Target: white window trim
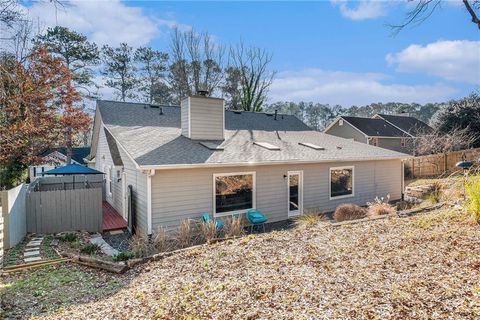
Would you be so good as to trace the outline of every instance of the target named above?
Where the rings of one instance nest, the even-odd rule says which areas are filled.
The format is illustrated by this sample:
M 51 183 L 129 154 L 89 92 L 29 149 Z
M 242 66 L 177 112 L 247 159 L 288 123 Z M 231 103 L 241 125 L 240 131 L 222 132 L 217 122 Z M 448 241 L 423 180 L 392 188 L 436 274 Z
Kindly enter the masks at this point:
M 106 184 L 107 184 L 106 188 L 107 190 L 107 194 L 110 198 L 111 197 L 113 196 L 111 188 L 112 185 L 113 187 L 113 183 L 111 174 L 112 166 L 107 166 L 107 179 Z
M 256 174 L 255 170 L 250 172 L 243 172 L 223 173 L 219 173 L 213 174 L 213 211 L 213 215 L 216 219 L 216 217 L 222 217 L 229 216 L 235 214 L 243 214 L 252 209 L 256 209 Z M 252 175 L 252 208 L 249 208 L 241 210 L 236 210 L 227 212 L 217 213 L 216 210 L 216 178 L 226 176 L 235 176 L 237 175 Z
M 296 217 L 304 214 L 303 205 L 303 170 L 297 170 L 295 171 L 287 171 L 287 214 L 289 218 L 292 217 Z M 290 198 L 289 189 L 290 185 L 289 181 L 290 175 L 295 175 L 293 174 L 298 174 L 299 176 L 299 206 L 298 213 L 296 214 L 291 214 L 290 207 Z
M 341 167 L 330 167 L 329 170 L 329 199 L 332 200 L 354 197 L 355 195 L 355 171 L 354 166 L 343 166 Z M 352 171 L 352 194 L 332 197 L 331 192 L 331 175 L 333 170 L 344 170 L 347 169 L 351 169 Z

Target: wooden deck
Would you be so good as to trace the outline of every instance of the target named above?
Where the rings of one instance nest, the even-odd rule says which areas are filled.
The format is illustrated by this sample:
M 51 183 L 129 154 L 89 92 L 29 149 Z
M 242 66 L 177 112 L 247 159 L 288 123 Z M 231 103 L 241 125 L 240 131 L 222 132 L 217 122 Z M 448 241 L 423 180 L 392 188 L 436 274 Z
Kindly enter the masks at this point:
M 102 206 L 103 210 L 103 232 L 107 231 L 118 230 L 127 228 L 127 222 L 123 218 L 108 202 L 104 201 Z

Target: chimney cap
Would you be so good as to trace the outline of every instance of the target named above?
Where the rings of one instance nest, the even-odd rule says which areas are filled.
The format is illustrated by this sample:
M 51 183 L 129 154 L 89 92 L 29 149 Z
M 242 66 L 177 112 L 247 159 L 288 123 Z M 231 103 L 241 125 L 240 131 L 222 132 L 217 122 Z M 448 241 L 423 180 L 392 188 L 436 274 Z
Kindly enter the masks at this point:
M 208 97 L 209 95 L 209 91 L 207 90 L 197 90 L 196 94 L 199 96 Z

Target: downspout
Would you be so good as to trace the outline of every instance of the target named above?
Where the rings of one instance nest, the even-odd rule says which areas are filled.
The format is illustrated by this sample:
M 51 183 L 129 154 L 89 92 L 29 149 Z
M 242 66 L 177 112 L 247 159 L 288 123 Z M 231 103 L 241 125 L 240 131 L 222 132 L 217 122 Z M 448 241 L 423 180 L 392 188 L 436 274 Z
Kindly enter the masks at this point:
M 152 169 L 147 172 L 147 234 L 150 235 L 152 234 L 152 195 L 151 178 L 155 175 L 155 171 L 156 170 Z

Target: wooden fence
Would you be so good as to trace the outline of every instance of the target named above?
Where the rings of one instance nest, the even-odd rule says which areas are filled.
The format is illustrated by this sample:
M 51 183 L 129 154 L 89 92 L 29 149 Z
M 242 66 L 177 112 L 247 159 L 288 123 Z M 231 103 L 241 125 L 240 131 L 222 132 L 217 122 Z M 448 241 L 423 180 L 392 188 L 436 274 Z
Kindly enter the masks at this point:
M 43 191 L 31 191 L 27 193 L 26 201 L 27 207 L 27 232 L 42 234 L 51 233 L 55 233 L 72 230 L 85 230 L 91 232 L 102 232 L 102 188 L 84 188 L 82 189 Z
M 456 167 L 456 163 L 460 161 L 465 157 L 466 160 L 477 162 L 480 160 L 480 147 L 475 149 L 470 149 L 452 152 L 444 154 L 439 154 L 415 157 L 407 160 L 405 160 L 405 176 L 412 178 L 427 177 L 438 176 L 460 170 Z

